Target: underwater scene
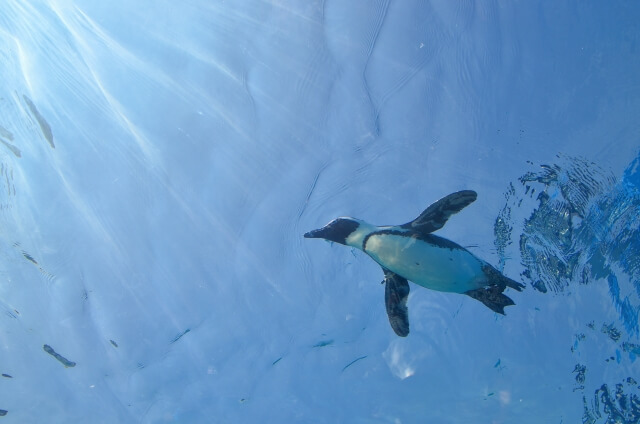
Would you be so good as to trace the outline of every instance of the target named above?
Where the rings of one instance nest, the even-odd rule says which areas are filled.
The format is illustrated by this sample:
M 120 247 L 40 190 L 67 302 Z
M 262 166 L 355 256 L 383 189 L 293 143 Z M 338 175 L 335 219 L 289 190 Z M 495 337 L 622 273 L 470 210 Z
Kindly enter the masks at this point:
M 80 0 L 1 0 L 0 13 L 0 423 L 526 423 L 639 424 L 640 420 L 640 6 L 639 2 L 384 0 L 196 0 L 147 2 Z

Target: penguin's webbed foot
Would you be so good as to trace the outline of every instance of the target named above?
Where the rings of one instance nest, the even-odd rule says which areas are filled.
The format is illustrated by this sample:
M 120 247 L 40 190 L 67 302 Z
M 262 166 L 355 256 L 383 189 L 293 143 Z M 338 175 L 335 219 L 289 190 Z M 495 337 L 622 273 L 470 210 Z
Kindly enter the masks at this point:
M 464 292 L 469 296 L 481 302 L 495 312 L 505 316 L 504 307 L 508 306 L 515 305 L 514 301 L 510 298 L 502 293 L 505 287 L 494 286 L 490 286 Z

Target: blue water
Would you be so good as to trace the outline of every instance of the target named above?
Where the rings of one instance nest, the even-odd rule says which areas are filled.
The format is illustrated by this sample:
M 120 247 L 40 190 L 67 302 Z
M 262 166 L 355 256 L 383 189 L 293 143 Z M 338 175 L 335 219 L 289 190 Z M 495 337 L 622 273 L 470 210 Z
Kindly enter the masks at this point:
M 557 2 L 291 1 L 156 1 L 152 5 L 120 0 L 2 0 L 0 8 L 0 421 L 19 423 L 283 423 L 640 423 L 640 6 L 631 0 L 612 3 Z M 501 317 L 468 296 L 430 291 L 412 284 L 408 305 L 412 334 L 399 339 L 387 323 L 381 269 L 362 252 L 301 237 L 338 216 L 353 216 L 377 224 L 401 224 L 414 218 L 433 201 L 463 188 L 478 191 L 478 200 L 455 216 L 436 234 L 454 241 L 526 286 L 524 292 L 506 292 L 516 302 Z

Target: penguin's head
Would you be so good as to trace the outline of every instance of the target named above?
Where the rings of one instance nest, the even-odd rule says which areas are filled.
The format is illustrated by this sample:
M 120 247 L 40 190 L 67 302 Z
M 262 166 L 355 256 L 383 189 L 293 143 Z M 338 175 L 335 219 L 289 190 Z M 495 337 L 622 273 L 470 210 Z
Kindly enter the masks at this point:
M 354 218 L 342 217 L 341 218 L 337 218 L 330 222 L 325 226 L 319 229 L 313 230 L 304 234 L 304 238 L 320 238 L 346 245 L 347 245 L 346 238 L 359 228 L 360 222 Z

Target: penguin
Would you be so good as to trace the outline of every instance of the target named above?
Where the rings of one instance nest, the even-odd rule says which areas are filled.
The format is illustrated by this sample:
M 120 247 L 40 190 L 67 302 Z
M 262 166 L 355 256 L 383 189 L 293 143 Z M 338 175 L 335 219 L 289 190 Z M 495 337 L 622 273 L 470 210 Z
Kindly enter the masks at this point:
M 429 289 L 445 292 L 465 294 L 481 302 L 494 312 L 504 315 L 504 307 L 514 305 L 514 301 L 502 292 L 508 287 L 520 291 L 526 286 L 503 275 L 492 266 L 456 243 L 432 233 L 442 228 L 449 218 L 476 200 L 477 192 L 470 190 L 463 190 L 451 194 L 432 204 L 415 219 L 403 225 L 391 226 L 376 226 L 355 218 L 338 217 L 323 227 L 303 234 L 305 238 L 320 238 L 362 250 L 383 268 L 384 277 L 386 310 L 391 327 L 398 336 L 405 337 L 409 334 L 408 310 L 406 304 L 410 289 L 408 281 Z

